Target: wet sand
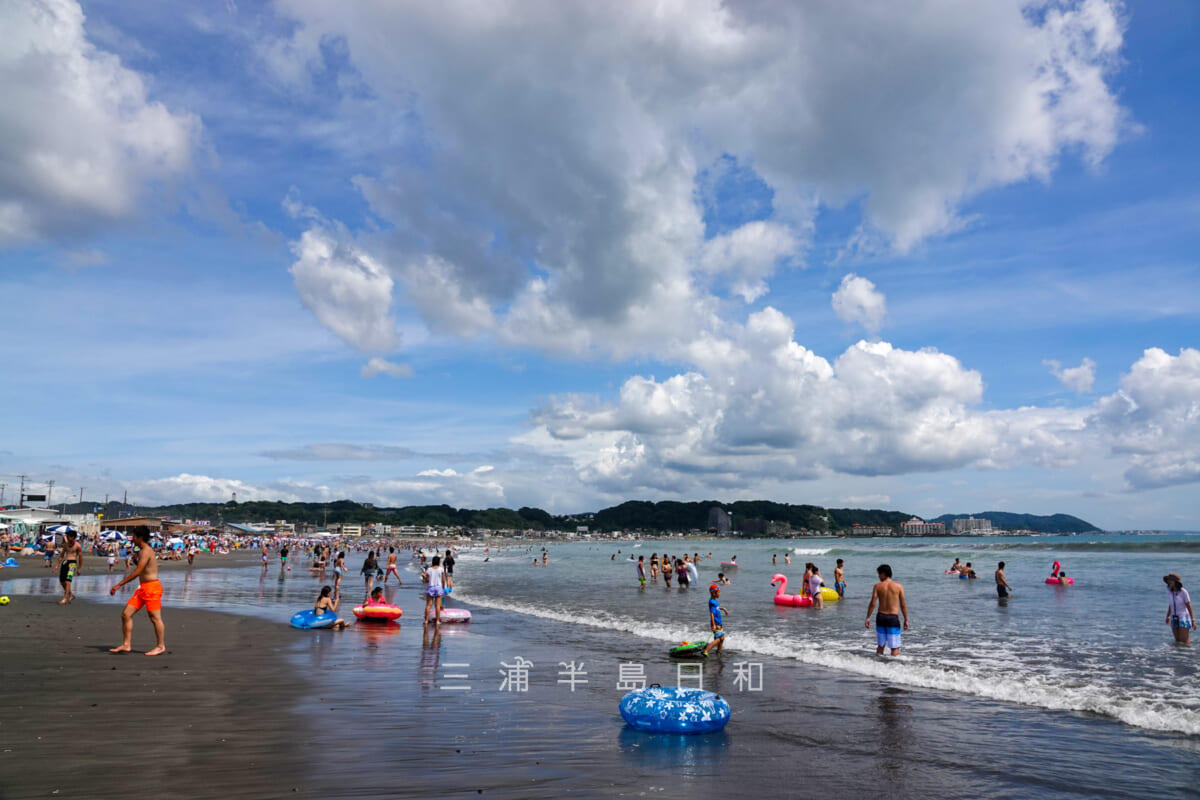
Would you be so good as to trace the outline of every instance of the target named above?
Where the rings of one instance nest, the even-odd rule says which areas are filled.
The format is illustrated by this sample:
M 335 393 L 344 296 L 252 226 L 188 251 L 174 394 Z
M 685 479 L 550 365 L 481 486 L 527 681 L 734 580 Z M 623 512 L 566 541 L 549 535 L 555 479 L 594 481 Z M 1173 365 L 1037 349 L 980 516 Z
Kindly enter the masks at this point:
M 0 798 L 113 798 L 274 797 L 290 795 L 305 784 L 308 761 L 300 747 L 308 737 L 308 721 L 293 710 L 292 697 L 306 691 L 306 680 L 281 657 L 293 631 L 257 619 L 165 608 L 167 655 L 153 658 L 142 655 L 155 641 L 144 612 L 135 617 L 133 654 L 113 655 L 106 651 L 120 642 L 119 607 L 77 601 L 68 607 L 59 606 L 54 598 L 14 596 L 0 613 Z

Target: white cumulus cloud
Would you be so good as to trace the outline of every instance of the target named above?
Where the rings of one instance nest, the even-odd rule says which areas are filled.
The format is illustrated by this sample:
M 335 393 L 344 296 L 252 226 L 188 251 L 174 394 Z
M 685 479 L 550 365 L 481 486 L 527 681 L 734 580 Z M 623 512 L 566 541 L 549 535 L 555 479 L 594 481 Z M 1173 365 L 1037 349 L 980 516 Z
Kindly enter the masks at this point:
M 887 312 L 885 297 L 870 280 L 851 273 L 845 276 L 832 297 L 832 307 L 839 319 L 847 322 L 860 324 L 870 332 L 875 333 L 881 328 Z
M 1077 394 L 1084 394 L 1090 392 L 1094 386 L 1096 363 L 1092 359 L 1084 357 L 1078 367 L 1063 368 L 1061 362 L 1054 360 L 1047 360 L 1042 363 L 1050 368 L 1051 372 L 1063 385 Z
M 578 0 L 548 3 L 397 2 L 332 5 L 321 0 L 284 0 L 275 7 L 292 23 L 288 36 L 261 44 L 267 65 L 298 92 L 317 74 L 339 70 L 353 96 L 335 110 L 360 133 L 349 146 L 340 132 L 331 147 L 356 147 L 357 162 L 383 165 L 352 178 L 382 226 L 360 232 L 355 244 L 386 265 L 431 330 L 465 337 L 492 331 L 504 342 L 570 354 L 655 354 L 672 358 L 721 326 L 715 312 L 727 299 L 759 300 L 780 263 L 801 263 L 820 207 L 858 203 L 865 232 L 901 250 L 960 226 L 962 204 L 987 189 L 1050 176 L 1064 153 L 1077 153 L 1091 166 L 1104 160 L 1128 124 L 1108 81 L 1120 61 L 1123 33 L 1117 0 L 1049 0 L 1045 2 L 926 0 L 916 5 L 869 2 L 735 3 L 595 3 Z M 720 192 L 697 190 L 698 175 L 730 156 L 753 168 L 773 198 L 763 216 L 713 232 L 706 220 L 719 214 Z M 878 326 L 879 316 L 861 305 L 854 319 Z M 339 42 L 336 61 L 328 58 L 326 42 Z
M 1114 454 L 1128 459 L 1129 465 L 1125 472 L 1126 481 L 1133 489 L 1148 489 L 1200 481 L 1200 350 L 1185 347 L 1175 357 L 1160 348 L 1149 348 L 1121 379 L 1119 391 L 1098 401 L 1094 415 L 1089 421 L 1090 427 L 1105 438 Z
M 362 351 L 389 351 L 398 343 L 395 319 L 390 315 L 394 280 L 377 260 L 354 244 L 344 230 L 328 228 L 318 223 L 304 232 L 292 248 L 296 259 L 290 270 L 301 300 L 319 322 L 348 344 Z
M 136 214 L 138 198 L 148 184 L 183 174 L 188 168 L 200 131 L 200 121 L 186 112 L 174 111 L 149 98 L 142 76 L 122 65 L 120 59 L 90 43 L 84 30 L 84 12 L 75 0 L 12 0 L 0 4 L 0 30 L 4 30 L 4 45 L 0 50 L 0 84 L 5 90 L 0 109 L 0 197 L 0 245 L 86 234 Z

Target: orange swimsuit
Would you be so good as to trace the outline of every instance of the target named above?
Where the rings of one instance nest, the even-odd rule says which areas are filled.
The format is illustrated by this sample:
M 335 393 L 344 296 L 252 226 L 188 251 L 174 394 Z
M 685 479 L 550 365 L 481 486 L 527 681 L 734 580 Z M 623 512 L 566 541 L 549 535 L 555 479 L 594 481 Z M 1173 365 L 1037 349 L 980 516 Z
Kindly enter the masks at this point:
M 142 582 L 126 604 L 134 607 L 135 610 L 140 610 L 143 606 L 150 611 L 161 611 L 161 600 L 163 592 L 161 583 L 157 580 Z

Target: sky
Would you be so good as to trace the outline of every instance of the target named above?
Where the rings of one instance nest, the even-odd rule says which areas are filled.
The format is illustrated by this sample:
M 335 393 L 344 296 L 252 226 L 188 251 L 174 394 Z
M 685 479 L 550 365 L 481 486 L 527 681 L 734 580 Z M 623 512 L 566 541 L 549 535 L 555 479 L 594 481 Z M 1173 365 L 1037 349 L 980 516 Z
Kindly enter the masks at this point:
M 354 500 L 386 505 L 535 506 L 557 513 L 586 512 L 631 499 L 772 501 L 898 510 L 924 517 L 995 510 L 1074 514 L 1108 529 L 1200 529 L 1200 47 L 1200 6 L 1188 0 L 1125 5 L 1111 0 L 976 0 L 594 3 L 583 0 L 174 2 L 7 0 L 0 4 L 0 361 L 0 480 L 11 503 L 22 473 L 35 488 L 55 480 L 53 500 L 123 496 L 139 504 L 230 500 Z

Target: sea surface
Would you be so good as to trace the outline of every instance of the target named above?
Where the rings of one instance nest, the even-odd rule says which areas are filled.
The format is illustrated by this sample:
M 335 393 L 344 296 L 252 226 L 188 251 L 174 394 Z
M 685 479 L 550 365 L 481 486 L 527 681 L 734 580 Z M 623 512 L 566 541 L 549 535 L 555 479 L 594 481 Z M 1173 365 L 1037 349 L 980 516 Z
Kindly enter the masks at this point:
M 707 586 L 724 570 L 732 585 L 722 587 L 721 604 L 730 610 L 725 626 L 739 653 L 767 655 L 846 673 L 886 678 L 899 684 L 1056 710 L 1082 711 L 1109 716 L 1137 728 L 1200 736 L 1200 637 L 1191 648 L 1176 647 L 1164 621 L 1168 598 L 1161 576 L 1174 571 L 1200 588 L 1200 535 L 1108 535 L 891 539 L 719 540 L 567 545 L 553 549 L 547 567 L 531 567 L 533 553 L 506 551 L 490 560 L 459 597 L 465 602 L 666 642 L 707 637 Z M 912 624 L 898 662 L 874 658 L 874 632 L 864 629 L 866 610 L 878 565 L 887 563 L 905 588 Z M 778 573 L 788 578 L 787 594 L 797 593 L 806 561 L 816 563 L 829 587 L 838 558 L 844 561 L 848 588 L 845 600 L 814 609 L 775 606 L 771 578 Z M 684 551 L 710 558 L 699 562 L 701 585 L 684 590 L 660 580 L 639 590 L 632 555 L 684 555 Z M 1000 560 L 1014 592 L 1010 600 L 999 602 L 993 575 Z M 956 557 L 975 566 L 978 580 L 964 580 L 944 573 Z M 1055 560 L 1076 582 L 1070 587 L 1045 585 Z M 460 559 L 467 564 L 481 556 L 474 551 Z M 736 555 L 738 569 L 721 567 Z
M 1021 538 L 694 540 L 549 544 L 549 566 L 531 566 L 543 544 L 492 542 L 461 551 L 450 604 L 472 609 L 472 623 L 428 631 L 420 625 L 422 598 L 414 564 L 404 564 L 404 587 L 389 586 L 388 598 L 406 610 L 399 625 L 296 633 L 286 657 L 303 673 L 318 676 L 320 691 L 296 696 L 297 708 L 315 724 L 307 743 L 323 754 L 306 783 L 314 792 L 346 797 L 427 796 L 427 792 L 490 797 L 728 797 L 739 792 L 795 797 L 859 796 L 883 791 L 894 797 L 1200 797 L 1200 643 L 1178 648 L 1165 624 L 1164 573 L 1200 576 L 1200 535 Z M 726 696 L 735 714 L 723 733 L 694 737 L 642 734 L 626 728 L 617 713 L 622 665 L 639 664 L 649 682 L 677 683 L 679 665 L 665 656 L 671 643 L 707 637 L 707 585 L 735 554 L 739 565 L 722 591 L 729 640 L 724 656 L 703 662 L 703 686 Z M 263 616 L 284 625 L 292 613 L 312 604 L 322 580 L 301 569 L 302 558 L 290 573 L 251 566 L 163 572 L 167 626 L 172 605 Z M 875 657 L 874 632 L 863 627 L 875 566 L 887 562 L 906 589 L 912 624 L 899 659 Z M 830 584 L 835 558 L 846 560 L 848 598 L 820 609 L 776 607 L 770 578 L 782 572 L 794 594 L 806 560 L 816 562 Z M 640 589 L 630 556 L 683 552 L 702 553 L 700 585 L 684 590 L 658 583 Z M 113 575 L 84 574 L 75 586 L 80 595 L 106 603 Z M 501 681 L 518 656 L 531 663 L 528 692 L 501 691 Z M 9 593 L 54 594 L 58 583 L 51 577 L 4 582 Z M 361 597 L 360 554 L 349 554 L 344 613 Z M 1002 559 L 1015 597 L 998 603 L 991 574 Z M 943 574 L 955 557 L 972 562 L 980 579 L 966 582 Z M 1043 583 L 1055 559 L 1077 582 L 1065 590 Z M 761 691 L 750 691 L 743 673 L 752 664 L 760 669 Z M 585 672 L 586 684 L 566 681 L 572 663 Z

